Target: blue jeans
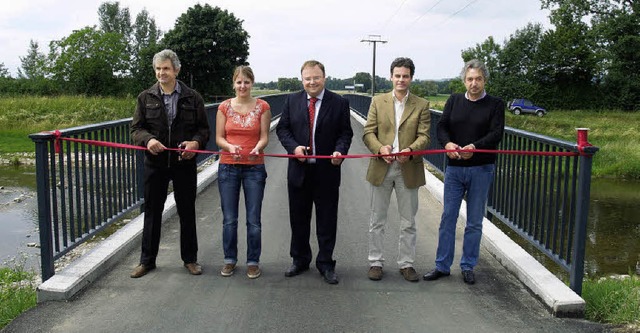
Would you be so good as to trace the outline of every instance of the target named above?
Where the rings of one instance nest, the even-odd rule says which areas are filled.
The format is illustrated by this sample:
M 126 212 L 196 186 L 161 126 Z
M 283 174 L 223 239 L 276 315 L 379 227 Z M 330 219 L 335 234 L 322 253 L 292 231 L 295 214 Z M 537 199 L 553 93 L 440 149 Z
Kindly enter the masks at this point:
M 450 272 L 455 252 L 455 239 L 456 225 L 462 200 L 466 193 L 467 209 L 467 218 L 463 241 L 463 252 L 460 262 L 461 270 L 472 270 L 475 266 L 479 257 L 480 243 L 482 235 L 482 223 L 486 209 L 487 196 L 494 177 L 495 167 L 494 163 L 480 166 L 466 167 L 448 166 L 445 173 L 444 190 L 444 208 L 439 229 L 439 239 L 436 257 L 436 269 L 442 272 Z
M 218 172 L 218 185 L 223 215 L 223 235 L 224 263 L 237 264 L 237 233 L 240 190 L 241 185 L 245 196 L 247 235 L 247 265 L 258 265 L 261 253 L 261 211 L 267 175 L 264 164 L 252 165 L 228 164 L 220 164 Z

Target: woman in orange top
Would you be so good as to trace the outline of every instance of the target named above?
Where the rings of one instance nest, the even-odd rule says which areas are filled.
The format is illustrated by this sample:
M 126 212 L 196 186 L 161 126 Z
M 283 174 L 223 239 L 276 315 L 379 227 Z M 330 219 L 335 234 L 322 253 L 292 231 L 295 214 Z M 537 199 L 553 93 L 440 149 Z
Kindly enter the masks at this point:
M 261 251 L 261 209 L 267 175 L 264 163 L 264 158 L 261 154 L 267 145 L 271 118 L 270 106 L 266 101 L 252 97 L 251 92 L 254 81 L 254 74 L 249 66 L 237 66 L 233 76 L 233 85 L 236 96 L 221 103 L 216 116 L 216 143 L 222 151 L 230 153 L 221 155 L 218 173 L 218 181 L 223 219 L 223 232 L 224 264 L 220 275 L 230 276 L 234 273 L 237 262 L 237 233 L 240 189 L 242 186 L 244 193 L 246 210 L 247 240 L 247 277 L 256 278 L 260 276 L 259 262 Z

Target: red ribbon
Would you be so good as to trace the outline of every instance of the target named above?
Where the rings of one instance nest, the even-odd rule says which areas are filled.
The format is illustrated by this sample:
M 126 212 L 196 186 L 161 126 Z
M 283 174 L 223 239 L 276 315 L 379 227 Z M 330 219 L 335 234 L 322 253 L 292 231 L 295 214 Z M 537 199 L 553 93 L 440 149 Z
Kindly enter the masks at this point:
M 493 150 L 481 149 L 455 150 L 437 149 L 395 153 L 386 155 L 376 154 L 357 154 L 343 155 L 336 157 L 329 155 L 308 155 L 272 154 L 264 153 L 258 155 L 260 156 L 286 158 L 309 158 L 324 159 L 341 158 L 345 159 L 356 158 L 365 158 L 391 156 L 402 156 L 423 155 L 438 154 L 450 152 L 464 152 L 521 155 L 554 156 L 575 156 L 582 155 L 582 147 L 578 146 L 580 152 L 536 152 L 508 150 Z M 60 131 L 57 130 L 52 133 L 56 136 L 55 143 L 56 154 L 60 152 L 60 140 L 64 140 L 74 142 L 98 146 L 128 149 L 147 151 L 146 147 L 128 144 L 108 142 L 102 141 L 62 137 Z M 183 152 L 188 152 L 208 154 L 229 155 L 238 155 L 222 151 L 194 150 L 190 150 L 179 148 L 170 148 L 166 147 L 165 150 Z M 239 154 L 248 156 L 250 154 Z

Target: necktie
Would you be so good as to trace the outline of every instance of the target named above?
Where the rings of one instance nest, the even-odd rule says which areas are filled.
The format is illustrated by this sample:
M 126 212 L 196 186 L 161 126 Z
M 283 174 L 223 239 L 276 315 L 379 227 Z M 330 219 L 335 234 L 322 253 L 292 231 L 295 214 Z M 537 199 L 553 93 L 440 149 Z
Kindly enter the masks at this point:
M 310 101 L 308 110 L 309 114 L 309 129 L 310 137 L 309 141 L 310 153 L 313 154 L 313 131 L 314 127 L 315 111 L 315 105 L 318 99 L 314 97 L 311 97 L 309 101 Z

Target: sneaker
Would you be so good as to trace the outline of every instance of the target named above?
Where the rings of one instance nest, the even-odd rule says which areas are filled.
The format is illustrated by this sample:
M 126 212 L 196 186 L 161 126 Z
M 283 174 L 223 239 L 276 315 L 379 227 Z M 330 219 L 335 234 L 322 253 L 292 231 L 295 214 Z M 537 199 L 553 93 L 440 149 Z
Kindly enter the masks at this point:
M 382 267 L 378 266 L 371 266 L 368 272 L 368 278 L 371 280 L 377 281 L 382 279 L 383 273 Z
M 419 280 L 419 276 L 413 267 L 405 267 L 407 268 L 400 269 L 400 272 L 403 276 L 405 280 L 412 282 L 418 282 Z
M 222 269 L 221 271 L 221 275 L 227 277 L 233 275 L 234 272 L 236 267 L 236 264 L 225 264 Z
M 249 265 L 247 268 L 247 275 L 250 279 L 254 279 L 259 277 L 261 275 L 261 271 L 258 265 Z

